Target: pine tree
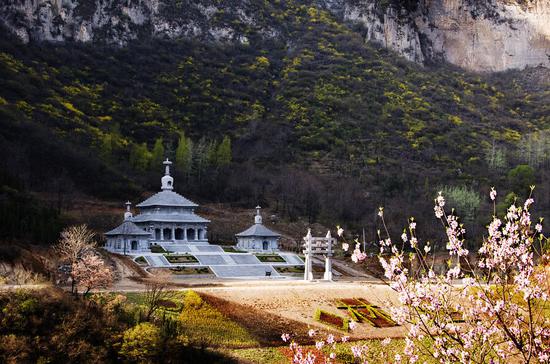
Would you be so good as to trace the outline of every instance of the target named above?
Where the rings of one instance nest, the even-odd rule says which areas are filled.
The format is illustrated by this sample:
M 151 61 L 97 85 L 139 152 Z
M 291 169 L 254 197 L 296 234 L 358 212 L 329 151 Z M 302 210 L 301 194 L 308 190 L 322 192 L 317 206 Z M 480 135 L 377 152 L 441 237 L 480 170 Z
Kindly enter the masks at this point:
M 151 161 L 151 165 L 149 166 L 153 169 L 157 169 L 162 166 L 162 163 L 164 159 L 165 151 L 162 138 L 158 138 L 155 142 L 152 152 Z
M 110 163 L 112 162 L 113 142 L 113 138 L 111 134 L 106 134 L 102 136 L 102 138 L 99 153 L 100 158 L 106 163 Z
M 217 159 L 218 155 L 217 154 L 218 146 L 216 142 L 215 141 L 211 141 L 206 143 L 206 157 L 207 167 L 217 167 Z
M 192 165 L 193 148 L 192 141 L 186 137 L 184 133 L 182 132 L 179 139 L 178 145 L 176 151 L 175 161 L 178 168 L 182 173 L 187 174 L 190 172 Z
M 224 167 L 230 164 L 232 160 L 231 141 L 229 137 L 225 136 L 222 141 L 217 148 L 216 154 L 217 154 L 216 158 L 217 164 L 217 166 L 222 167 Z
M 131 167 L 138 171 L 143 172 L 147 169 L 150 163 L 151 155 L 147 147 L 146 142 L 141 144 L 134 144 L 130 152 L 129 165 L 130 163 Z

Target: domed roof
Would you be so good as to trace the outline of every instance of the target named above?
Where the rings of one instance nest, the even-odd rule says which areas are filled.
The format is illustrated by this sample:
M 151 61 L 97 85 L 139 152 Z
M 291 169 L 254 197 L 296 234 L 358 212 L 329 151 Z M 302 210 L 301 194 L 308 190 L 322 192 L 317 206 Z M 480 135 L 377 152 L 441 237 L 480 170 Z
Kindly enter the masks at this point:
M 254 225 L 244 231 L 235 235 L 238 237 L 280 237 L 281 235 L 277 233 L 272 231 L 266 227 L 262 224 L 254 224 Z
M 136 205 L 136 206 L 140 208 L 145 207 L 162 206 L 181 207 L 197 207 L 198 205 L 179 194 L 171 190 L 164 190 L 153 195 L 144 201 Z
M 260 212 L 261 206 L 256 207 L 257 212 L 255 218 L 255 224 L 249 228 L 242 232 L 236 234 L 236 237 L 280 237 L 281 235 L 277 233 L 272 231 L 266 227 L 262 223 L 262 218 Z
M 126 220 L 120 225 L 116 228 L 110 231 L 105 233 L 106 236 L 127 235 L 139 235 L 148 236 L 152 235 L 150 233 L 143 230 L 133 223 L 133 222 Z

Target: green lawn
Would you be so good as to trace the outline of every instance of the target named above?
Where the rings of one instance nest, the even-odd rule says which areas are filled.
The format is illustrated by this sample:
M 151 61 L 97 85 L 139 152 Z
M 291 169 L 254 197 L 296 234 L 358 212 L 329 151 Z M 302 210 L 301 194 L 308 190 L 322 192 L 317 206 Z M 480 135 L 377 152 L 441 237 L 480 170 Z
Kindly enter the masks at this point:
M 216 309 L 207 303 L 196 293 L 192 291 L 188 291 L 184 300 L 184 308 L 179 317 L 179 321 L 183 334 L 187 336 L 191 344 L 227 348 L 252 347 L 260 345 L 248 332 L 244 327 L 226 317 Z
M 268 347 L 264 348 L 260 348 L 240 349 L 231 350 L 227 351 L 228 354 L 237 358 L 241 360 L 257 364 L 288 364 L 289 362 L 288 358 L 286 358 L 278 347 Z

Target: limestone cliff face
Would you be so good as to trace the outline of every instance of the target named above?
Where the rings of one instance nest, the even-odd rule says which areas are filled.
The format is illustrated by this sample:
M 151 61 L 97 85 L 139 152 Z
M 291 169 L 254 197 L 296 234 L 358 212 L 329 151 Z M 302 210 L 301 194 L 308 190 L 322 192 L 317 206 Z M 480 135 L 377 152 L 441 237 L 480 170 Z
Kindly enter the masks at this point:
M 496 71 L 540 65 L 550 67 L 550 0 L 491 0 L 487 1 L 465 0 L 420 0 L 414 9 L 406 9 L 397 5 L 391 5 L 381 10 L 374 0 L 365 0 L 346 5 L 344 13 L 345 19 L 363 24 L 367 30 L 367 40 L 375 41 L 400 53 L 407 58 L 416 62 L 444 60 L 469 70 L 480 71 Z
M 216 1 L 164 0 L 4 0 L 0 6 L 0 22 L 25 42 L 34 41 L 76 41 L 80 42 L 101 41 L 113 44 L 124 45 L 129 41 L 143 37 L 177 38 L 182 37 L 195 37 L 207 40 L 247 42 L 245 38 L 225 22 L 218 22 L 217 17 L 221 13 L 238 20 L 239 24 L 255 25 L 253 1 L 240 1 L 240 7 L 223 7 L 214 5 Z M 273 36 L 277 32 L 272 29 L 258 29 L 266 36 Z
M 420 63 L 444 60 L 467 69 L 477 71 L 496 71 L 540 65 L 550 67 L 550 0 L 427 0 L 409 1 L 407 6 L 400 5 L 404 1 L 392 0 L 316 0 L 317 4 L 328 9 L 343 20 L 363 24 L 367 40 L 379 43 L 399 53 L 409 60 Z M 145 37 L 160 37 L 164 38 L 193 37 L 207 40 L 248 42 L 236 23 L 252 27 L 265 37 L 276 37 L 280 32 L 257 20 L 259 2 L 252 0 L 228 1 L 194 0 L 3 0 L 0 6 L 0 22 L 24 41 L 102 41 L 122 45 L 134 39 Z M 220 14 L 227 19 L 220 22 Z

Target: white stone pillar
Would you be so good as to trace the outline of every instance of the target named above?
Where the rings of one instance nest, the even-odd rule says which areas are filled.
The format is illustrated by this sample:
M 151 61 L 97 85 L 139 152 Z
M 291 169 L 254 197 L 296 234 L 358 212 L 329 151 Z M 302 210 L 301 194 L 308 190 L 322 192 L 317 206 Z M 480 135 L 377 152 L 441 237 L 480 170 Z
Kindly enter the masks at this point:
M 172 239 L 175 243 L 176 238 L 175 240 L 176 237 L 175 236 L 175 225 L 173 225 L 172 228 Z
M 183 227 L 184 231 L 184 235 L 183 237 L 186 242 L 187 242 L 188 239 L 187 234 L 187 226 L 185 226 Z
M 307 281 L 312 281 L 313 279 L 312 266 L 312 240 L 311 229 L 308 229 L 308 232 L 305 238 L 304 237 L 305 243 L 305 248 L 304 252 L 305 256 L 305 263 L 304 280 Z
M 331 235 L 330 230 L 329 230 L 326 236 L 327 242 L 327 251 L 325 257 L 325 265 L 324 280 L 332 280 L 332 239 Z
M 164 241 L 164 230 L 163 226 L 160 226 L 160 240 Z
M 195 231 L 195 240 L 198 240 L 198 228 L 195 228 L 194 233 Z

